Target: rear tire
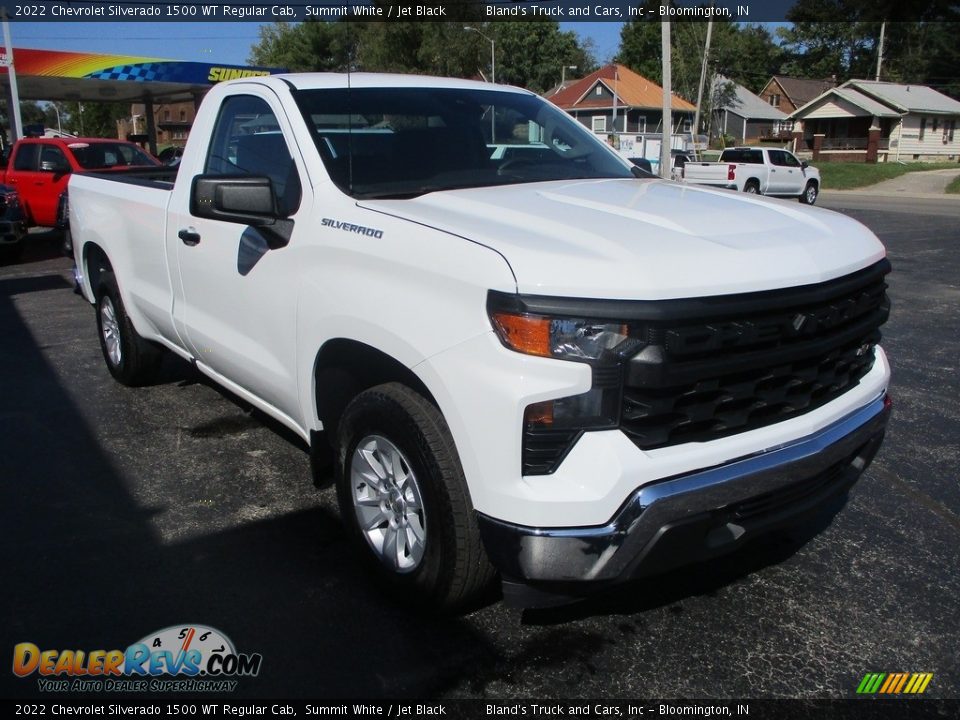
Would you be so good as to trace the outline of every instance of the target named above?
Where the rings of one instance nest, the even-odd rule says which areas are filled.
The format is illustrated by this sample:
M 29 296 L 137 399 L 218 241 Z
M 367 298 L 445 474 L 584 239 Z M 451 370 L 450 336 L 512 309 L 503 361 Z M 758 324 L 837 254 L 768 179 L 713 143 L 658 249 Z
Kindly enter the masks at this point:
M 73 249 L 72 236 L 69 228 L 65 228 L 61 231 L 62 235 L 61 250 L 64 256 L 73 258 Z
M 755 180 L 750 180 L 745 184 L 743 192 L 750 194 L 760 194 L 759 183 Z
M 156 377 L 162 355 L 159 348 L 143 338 L 137 333 L 125 311 L 113 272 L 105 271 L 100 276 L 96 297 L 97 322 L 102 353 L 108 369 L 112 376 L 121 383 L 128 386 L 140 386 L 152 382 Z
M 456 448 L 445 421 L 438 409 L 421 395 L 401 383 L 386 383 L 362 392 L 351 401 L 338 424 L 337 492 L 342 517 L 353 544 L 400 599 L 444 610 L 462 610 L 480 601 L 496 574 L 485 553 Z
M 818 185 L 813 181 L 809 181 L 799 199 L 801 203 L 809 205 L 814 205 L 818 197 Z

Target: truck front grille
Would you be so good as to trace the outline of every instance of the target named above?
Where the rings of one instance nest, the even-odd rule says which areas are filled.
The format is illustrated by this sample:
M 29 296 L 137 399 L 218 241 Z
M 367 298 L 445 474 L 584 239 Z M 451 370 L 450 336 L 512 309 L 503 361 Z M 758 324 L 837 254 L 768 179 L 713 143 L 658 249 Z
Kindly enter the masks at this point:
M 650 449 L 696 441 L 703 442 L 769 425 L 808 412 L 831 401 L 852 388 L 874 366 L 874 347 L 880 340 L 879 329 L 890 313 L 885 278 L 891 267 L 886 259 L 869 268 L 826 283 L 784 290 L 700 299 L 691 313 L 689 301 L 666 301 L 661 320 L 647 321 L 635 327 L 642 349 L 627 362 L 620 427 L 639 448 Z M 672 314 L 671 302 L 681 311 Z M 682 319 L 671 321 L 670 316 L 683 315 Z

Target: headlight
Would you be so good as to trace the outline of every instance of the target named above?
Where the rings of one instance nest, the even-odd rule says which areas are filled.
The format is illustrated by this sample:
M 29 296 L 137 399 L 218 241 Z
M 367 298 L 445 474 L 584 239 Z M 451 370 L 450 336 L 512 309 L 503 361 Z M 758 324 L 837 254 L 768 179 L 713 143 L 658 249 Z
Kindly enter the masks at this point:
M 586 363 L 591 366 L 591 389 L 582 394 L 537 402 L 526 406 L 523 419 L 522 470 L 523 475 L 540 475 L 553 473 L 583 432 L 617 428 L 619 423 L 622 388 L 622 366 L 625 358 L 635 353 L 642 343 L 630 336 L 630 329 L 626 323 L 607 320 L 534 314 L 503 307 L 503 303 L 488 303 L 488 312 L 493 329 L 502 343 L 509 349 L 525 354 Z
M 545 357 L 586 362 L 594 362 L 605 360 L 616 363 L 616 349 L 629 338 L 626 324 L 601 322 L 579 318 L 559 318 L 503 312 L 492 312 L 491 317 L 492 325 L 502 343 L 507 347 L 518 352 Z

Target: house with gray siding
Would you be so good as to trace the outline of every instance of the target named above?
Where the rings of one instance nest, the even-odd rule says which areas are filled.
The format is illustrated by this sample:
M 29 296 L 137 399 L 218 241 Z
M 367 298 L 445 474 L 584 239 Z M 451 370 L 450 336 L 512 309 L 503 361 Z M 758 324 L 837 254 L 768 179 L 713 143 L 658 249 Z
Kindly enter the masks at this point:
M 783 124 L 787 121 L 787 114 L 768 103 L 746 88 L 719 74 L 713 82 L 713 119 L 711 125 L 711 135 L 715 137 L 724 136 L 732 136 L 737 144 L 745 144 L 765 138 L 777 137 Z

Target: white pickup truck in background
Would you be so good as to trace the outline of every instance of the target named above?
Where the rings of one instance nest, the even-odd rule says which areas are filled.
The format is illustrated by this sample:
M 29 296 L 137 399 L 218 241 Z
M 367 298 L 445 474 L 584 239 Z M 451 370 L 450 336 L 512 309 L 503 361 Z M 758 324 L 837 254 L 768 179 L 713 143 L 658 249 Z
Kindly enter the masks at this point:
M 250 78 L 219 84 L 203 100 L 178 169 L 74 177 L 69 184 L 69 215 L 83 296 L 95 306 L 98 335 L 107 370 L 124 385 L 150 384 L 163 352 L 174 353 L 308 442 L 317 484 L 334 481 L 350 542 L 391 587 L 421 602 L 448 609 L 470 606 L 499 574 L 507 601 L 522 605 L 555 603 L 737 549 L 753 537 L 839 506 L 880 446 L 889 412 L 889 365 L 878 342 L 888 311 L 885 249 L 868 229 L 843 215 L 633 175 L 629 164 L 572 118 L 531 92 L 496 85 L 419 76 L 308 74 Z
M 725 148 L 717 162 L 688 162 L 683 166 L 682 179 L 688 183 L 733 189 L 744 192 L 780 197 L 798 197 L 800 202 L 811 205 L 815 204 L 820 188 L 820 172 L 786 150 L 754 147 Z

